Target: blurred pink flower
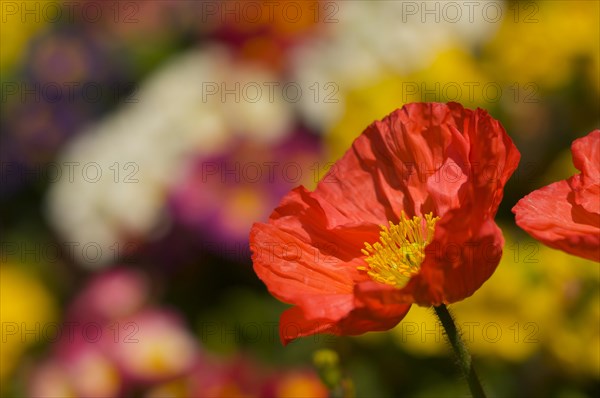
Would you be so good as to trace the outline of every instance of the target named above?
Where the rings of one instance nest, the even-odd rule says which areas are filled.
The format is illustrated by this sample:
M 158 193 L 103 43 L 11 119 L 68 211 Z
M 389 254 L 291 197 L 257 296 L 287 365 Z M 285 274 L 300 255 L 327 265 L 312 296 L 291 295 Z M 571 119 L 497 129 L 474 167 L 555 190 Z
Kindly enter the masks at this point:
M 98 322 L 107 322 L 122 317 L 132 315 L 146 304 L 150 291 L 149 282 L 144 274 L 137 270 L 122 268 L 116 268 L 100 274 L 92 279 L 71 305 L 69 313 L 70 318 L 81 320 L 90 320 Z
M 64 365 L 60 362 L 52 358 L 37 365 L 30 375 L 28 381 L 28 392 L 29 396 L 38 398 L 47 397 L 74 397 L 76 393 L 74 389 L 73 383 Z
M 142 383 L 154 383 L 177 378 L 192 370 L 199 357 L 199 347 L 191 333 L 186 329 L 182 321 L 174 312 L 161 309 L 148 309 L 127 318 L 122 318 L 115 324 L 119 331 L 110 342 L 104 340 L 108 354 L 115 362 L 125 378 Z
M 102 347 L 102 341 L 107 335 L 108 330 L 97 323 L 88 323 L 71 322 L 62 324 L 58 342 L 53 346 L 52 356 L 34 370 L 28 383 L 31 397 L 61 397 L 65 396 L 90 397 L 115 397 L 119 395 L 123 387 L 121 377 L 115 365 L 106 354 Z
M 111 397 L 127 395 L 134 391 L 185 376 L 194 369 L 200 358 L 200 348 L 193 335 L 176 312 L 162 307 L 152 307 L 147 304 L 150 292 L 149 281 L 141 271 L 117 268 L 95 276 L 69 306 L 64 322 L 53 327 L 44 327 L 48 339 L 54 340 L 49 357 L 32 371 L 29 377 L 30 392 L 32 396 L 46 396 Z

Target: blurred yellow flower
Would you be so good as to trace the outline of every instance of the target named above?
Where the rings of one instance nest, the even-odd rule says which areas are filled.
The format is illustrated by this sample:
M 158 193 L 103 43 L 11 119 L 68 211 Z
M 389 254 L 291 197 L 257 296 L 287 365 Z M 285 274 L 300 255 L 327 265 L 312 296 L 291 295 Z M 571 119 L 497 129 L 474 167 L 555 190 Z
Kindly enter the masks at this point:
M 529 239 L 517 239 L 510 228 L 503 228 L 506 241 L 503 258 L 493 277 L 487 282 L 470 298 L 451 306 L 463 333 L 463 337 L 474 355 L 481 357 L 498 358 L 509 361 L 523 361 L 536 352 L 549 352 L 558 365 L 566 371 L 581 374 L 600 375 L 599 345 L 600 337 L 600 270 L 595 263 L 551 249 Z M 405 318 L 393 331 L 396 342 L 407 351 L 420 356 L 438 355 L 448 352 L 441 327 L 431 310 L 414 306 Z
M 499 102 L 503 96 L 513 95 L 509 88 L 501 86 L 485 74 L 475 57 L 467 51 L 459 47 L 451 47 L 436 54 L 431 64 L 410 74 L 402 76 L 395 74 L 382 74 L 375 84 L 348 91 L 344 99 L 344 113 L 340 120 L 327 132 L 326 137 L 331 159 L 334 160 L 343 154 L 362 130 L 375 120 L 379 120 L 396 109 L 409 102 L 443 102 L 454 101 L 459 102 L 466 107 L 475 108 L 479 106 L 489 109 L 491 105 Z
M 545 246 L 540 243 L 539 261 L 539 271 L 544 273 L 544 281 L 557 298 L 558 305 L 554 309 L 551 319 L 554 323 L 548 323 L 548 329 L 545 334 L 545 341 L 551 354 L 558 362 L 565 373 L 584 375 L 598 378 L 600 374 L 600 269 L 597 263 L 556 250 Z
M 334 161 L 344 153 L 358 135 L 370 124 L 375 120 L 378 120 L 404 104 L 402 97 L 402 87 L 403 79 L 396 75 L 382 75 L 377 83 L 363 88 L 349 91 L 344 99 L 345 105 L 344 113 L 340 120 L 330 131 L 326 133 L 326 143 L 328 147 L 330 160 Z
M 58 6 L 55 1 L 51 7 L 45 7 L 51 1 L 47 0 L 43 0 L 28 5 L 24 2 L 2 2 L 2 11 L 0 21 L 0 69 L 3 74 L 12 69 L 27 48 L 27 42 L 42 28 L 46 25 L 46 18 L 43 11 L 52 12 L 56 13 Z M 49 14 L 49 17 L 54 17 L 55 14 Z
M 395 340 L 402 348 L 408 352 L 418 356 L 433 356 L 451 353 L 450 348 L 446 342 L 442 326 L 431 309 L 414 305 L 411 308 L 407 315 L 392 331 L 393 336 Z
M 542 87 L 553 89 L 559 88 L 566 83 L 574 72 L 583 73 L 598 87 L 598 70 L 600 63 L 598 24 L 600 2 L 595 1 L 540 1 L 536 2 L 515 2 L 506 9 L 506 13 L 498 33 L 486 48 L 485 53 L 489 55 L 488 66 L 500 82 L 516 82 L 521 85 L 532 82 Z M 583 68 L 583 72 L 576 69 Z
M 502 96 L 508 94 L 506 87 L 502 87 L 484 72 L 474 55 L 465 50 L 458 47 L 454 47 L 438 53 L 431 65 L 419 70 L 406 79 L 414 84 L 404 83 L 405 89 L 405 95 L 407 102 L 422 101 L 436 101 L 440 102 L 455 101 L 470 109 L 478 106 L 488 109 L 501 100 Z M 417 88 L 418 96 L 411 96 L 407 90 L 412 88 L 413 92 Z
M 18 364 L 20 359 L 28 346 L 42 341 L 44 337 L 45 326 L 56 319 L 57 312 L 54 300 L 42 283 L 33 275 L 25 271 L 17 264 L 9 264 L 3 263 L 0 267 L 0 323 L 2 327 L 2 340 L 0 344 L 0 384 L 4 386 L 4 381 L 8 378 Z

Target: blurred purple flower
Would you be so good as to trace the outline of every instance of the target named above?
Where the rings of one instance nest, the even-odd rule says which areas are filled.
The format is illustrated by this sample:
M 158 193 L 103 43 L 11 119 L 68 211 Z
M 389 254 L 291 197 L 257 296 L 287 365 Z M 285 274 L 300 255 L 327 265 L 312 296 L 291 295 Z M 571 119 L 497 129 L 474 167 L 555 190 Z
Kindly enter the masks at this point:
M 25 185 L 31 185 L 52 180 L 56 168 L 48 168 L 59 148 L 87 123 L 94 119 L 112 105 L 123 100 L 132 88 L 133 82 L 126 82 L 127 69 L 108 42 L 100 36 L 91 34 L 83 29 L 59 26 L 45 31 L 29 43 L 21 69 L 16 75 L 4 77 L 2 98 L 2 147 L 2 163 L 3 195 L 12 193 Z
M 203 245 L 202 249 L 213 251 L 218 250 L 220 254 L 231 255 L 248 246 L 248 236 L 251 225 L 258 220 L 266 220 L 269 214 L 270 208 L 276 205 L 289 189 L 299 185 L 310 185 L 315 183 L 319 172 L 324 168 L 322 151 L 318 139 L 306 133 L 299 133 L 282 142 L 271 146 L 259 145 L 248 142 L 242 142 L 228 152 L 209 157 L 201 157 L 192 162 L 175 185 L 170 195 L 170 205 L 176 221 L 200 233 L 199 242 Z

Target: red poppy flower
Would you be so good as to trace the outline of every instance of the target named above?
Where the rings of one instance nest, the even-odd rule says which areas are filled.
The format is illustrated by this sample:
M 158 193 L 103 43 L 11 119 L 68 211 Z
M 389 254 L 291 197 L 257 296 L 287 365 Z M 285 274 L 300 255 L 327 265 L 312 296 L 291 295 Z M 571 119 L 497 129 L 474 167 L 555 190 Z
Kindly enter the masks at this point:
M 501 125 L 484 110 L 469 110 L 456 103 L 412 103 L 370 125 L 311 192 L 301 186 L 288 193 L 266 223 L 255 223 L 250 233 L 254 270 L 275 297 L 294 306 L 283 313 L 280 322 L 280 335 L 284 344 L 298 337 L 319 333 L 351 335 L 390 329 L 403 318 L 413 303 L 425 306 L 456 302 L 473 294 L 493 273 L 500 260 L 504 239 L 493 219 L 503 195 L 504 185 L 517 166 L 520 155 Z
M 520 200 L 512 210 L 516 217 L 516 223 L 528 233 L 548 246 L 588 259 L 600 262 L 600 130 L 596 129 L 586 136 L 574 141 L 571 148 L 574 165 L 581 173 L 534 191 Z

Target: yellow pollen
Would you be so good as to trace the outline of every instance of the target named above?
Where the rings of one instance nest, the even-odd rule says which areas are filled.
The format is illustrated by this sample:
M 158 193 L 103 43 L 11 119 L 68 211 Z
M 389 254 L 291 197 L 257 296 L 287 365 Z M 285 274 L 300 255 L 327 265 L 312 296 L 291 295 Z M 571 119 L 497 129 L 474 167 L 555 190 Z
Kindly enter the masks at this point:
M 405 286 L 409 279 L 418 272 L 425 257 L 425 248 L 433 239 L 435 224 L 441 217 L 433 217 L 432 213 L 426 214 L 424 218 L 415 216 L 410 220 L 402 210 L 399 224 L 393 224 L 390 220 L 389 227 L 381 225 L 380 240 L 372 245 L 365 241 L 365 249 L 360 250 L 365 256 L 366 266 L 359 266 L 358 269 L 365 271 L 375 281 L 391 285 L 399 289 Z

